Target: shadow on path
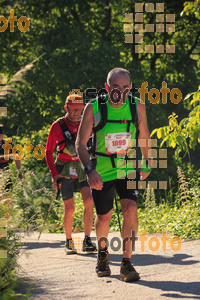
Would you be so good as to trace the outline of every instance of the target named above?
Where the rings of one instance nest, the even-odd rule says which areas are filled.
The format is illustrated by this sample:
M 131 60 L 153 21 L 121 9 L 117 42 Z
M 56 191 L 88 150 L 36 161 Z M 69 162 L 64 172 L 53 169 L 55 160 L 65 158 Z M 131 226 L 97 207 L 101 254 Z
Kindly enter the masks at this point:
M 48 248 L 57 248 L 64 247 L 65 243 L 65 241 L 49 242 L 43 242 L 37 241 L 35 242 L 22 242 L 21 247 L 23 249 L 31 250 L 35 249 Z
M 152 281 L 140 280 L 137 284 L 148 287 L 153 289 L 157 289 L 168 292 L 173 291 L 171 292 L 176 292 L 188 294 L 192 294 L 192 296 L 191 297 L 182 295 L 175 294 L 171 294 L 167 293 L 168 294 L 162 294 L 162 296 L 176 298 L 184 298 L 200 299 L 200 282 L 190 282 L 170 281 Z M 194 298 L 194 296 L 193 295 L 198 295 Z
M 185 298 L 200 299 L 200 282 L 192 282 L 170 281 L 151 281 L 141 279 L 141 280 L 137 282 L 127 283 L 125 284 L 136 284 L 140 286 L 144 286 L 152 289 L 156 289 L 161 291 L 161 297 L 171 298 L 178 299 Z M 134 266 L 150 266 L 161 265 L 164 269 L 166 264 L 171 264 L 175 269 L 175 266 L 183 266 L 183 273 L 184 271 L 184 266 L 190 266 L 199 263 L 199 260 L 195 259 L 192 255 L 184 254 L 174 254 L 170 256 L 162 255 L 158 255 L 154 254 L 134 254 L 131 261 L 134 261 Z M 35 241 L 33 242 L 26 242 L 22 243 L 22 250 L 28 250 L 46 248 L 59 249 L 62 247 L 64 252 L 64 241 L 48 242 L 40 242 Z M 115 253 L 110 255 L 110 266 L 117 266 L 120 268 L 122 257 L 122 253 Z M 37 282 L 32 288 L 31 293 L 33 295 L 45 294 L 45 290 L 40 287 L 40 283 Z M 120 275 L 112 275 L 106 280 L 115 279 L 120 280 Z M 77 259 L 77 255 L 82 256 L 86 253 L 79 253 L 72 256 L 73 261 Z M 94 253 L 90 255 L 94 257 Z M 154 274 L 158 279 L 158 275 Z M 80 256 L 79 258 L 79 264 L 80 262 Z M 191 293 L 191 296 L 187 295 Z M 85 297 L 83 294 L 83 298 Z M 84 259 L 81 260 L 85 261 Z
M 134 261 L 134 265 L 137 266 L 145 266 L 163 264 L 183 265 L 192 265 L 200 262 L 199 260 L 186 260 L 185 262 L 185 259 L 192 258 L 193 256 L 185 254 L 173 254 L 175 255 L 168 257 L 170 256 L 151 254 L 136 254 L 132 256 L 132 261 Z M 110 264 L 115 265 L 120 265 L 117 263 L 121 263 L 122 257 L 122 255 L 118 254 L 110 254 Z

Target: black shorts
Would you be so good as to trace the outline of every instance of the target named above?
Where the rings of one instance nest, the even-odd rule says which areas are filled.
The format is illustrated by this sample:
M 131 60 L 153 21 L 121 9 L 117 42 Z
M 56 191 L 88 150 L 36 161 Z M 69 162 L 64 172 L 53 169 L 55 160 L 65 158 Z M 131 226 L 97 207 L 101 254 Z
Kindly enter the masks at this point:
M 78 192 L 84 187 L 89 187 L 87 180 L 83 181 L 79 183 L 78 180 L 71 179 L 67 179 L 63 177 L 62 179 L 62 183 L 61 192 L 63 200 L 64 201 L 68 200 L 73 197 L 73 192 Z
M 63 177 L 62 178 L 62 183 L 61 192 L 63 201 L 69 200 L 69 199 L 73 197 L 73 192 L 80 192 L 81 188 L 85 187 L 89 187 L 87 180 L 81 182 L 77 182 L 79 181 L 75 179 L 67 179 Z M 58 173 L 60 174 L 63 169 L 63 165 L 57 165 L 55 166 Z
M 139 196 L 139 191 L 136 189 L 128 189 L 127 186 L 128 179 L 127 178 L 125 179 L 117 179 L 110 181 L 105 182 L 104 181 L 102 190 L 100 190 L 92 189 L 92 194 L 97 214 L 103 215 L 108 213 L 113 207 L 113 203 L 115 190 L 115 188 L 120 198 L 120 200 L 123 199 L 130 199 L 137 202 L 137 200 Z

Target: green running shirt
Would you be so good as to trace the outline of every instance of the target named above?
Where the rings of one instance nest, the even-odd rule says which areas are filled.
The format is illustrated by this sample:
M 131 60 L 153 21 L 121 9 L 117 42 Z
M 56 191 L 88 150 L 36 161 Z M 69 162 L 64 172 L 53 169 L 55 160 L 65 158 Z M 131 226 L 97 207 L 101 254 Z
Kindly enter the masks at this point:
M 135 125 L 131 122 L 129 133 L 127 133 L 127 124 L 117 123 L 107 123 L 101 130 L 97 131 L 96 136 L 96 140 L 97 142 L 95 151 L 108 154 L 114 151 L 118 152 L 120 149 L 127 146 L 127 134 L 131 140 L 131 145 L 134 145 L 133 141 L 135 138 L 136 130 Z M 96 169 L 100 174 L 102 178 L 103 182 L 113 180 L 122 177 L 124 174 L 126 177 L 124 170 L 124 158 L 114 158 L 115 162 L 116 168 L 112 167 L 111 159 L 108 157 L 104 157 L 97 154 L 97 162 Z M 125 103 L 120 107 L 113 107 L 109 104 L 108 100 L 108 96 L 106 96 L 106 102 L 108 114 L 108 119 L 113 120 L 132 120 L 130 109 L 128 96 Z M 99 123 L 101 116 L 100 111 L 98 105 L 98 99 L 90 101 L 92 105 L 95 123 L 94 127 Z M 133 165 L 133 161 L 128 161 L 127 166 L 129 163 L 128 169 L 134 170 Z M 138 111 L 138 98 L 133 98 L 135 99 L 137 111 Z M 131 153 L 130 148 L 128 151 L 129 155 Z M 123 157 L 125 156 L 121 155 Z

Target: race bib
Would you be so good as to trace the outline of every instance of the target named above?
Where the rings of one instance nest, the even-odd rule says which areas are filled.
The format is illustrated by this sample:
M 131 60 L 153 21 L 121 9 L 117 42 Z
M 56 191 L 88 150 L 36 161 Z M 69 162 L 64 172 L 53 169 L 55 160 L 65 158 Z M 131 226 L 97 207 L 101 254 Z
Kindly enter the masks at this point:
M 106 154 L 123 153 L 125 153 L 131 146 L 131 133 L 130 133 L 124 132 L 126 133 L 119 133 L 105 134 L 105 140 Z
M 78 177 L 76 168 L 72 167 L 70 167 L 69 170 L 70 177 L 73 179 L 77 179 Z

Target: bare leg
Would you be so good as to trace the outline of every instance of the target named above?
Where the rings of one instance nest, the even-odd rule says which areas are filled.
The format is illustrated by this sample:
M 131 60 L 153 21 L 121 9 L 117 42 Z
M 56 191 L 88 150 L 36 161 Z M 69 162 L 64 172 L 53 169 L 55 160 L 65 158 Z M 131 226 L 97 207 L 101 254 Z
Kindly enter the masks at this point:
M 122 234 L 123 242 L 123 258 L 131 258 L 132 250 L 134 245 L 135 239 L 136 233 L 137 235 L 138 225 L 137 208 L 137 204 L 135 201 L 128 199 L 121 199 L 121 204 L 124 221 L 123 222 Z
M 113 210 L 111 210 L 106 214 L 102 215 L 98 215 L 96 216 L 95 225 L 97 240 L 98 240 L 98 242 L 101 237 L 100 244 L 98 244 L 99 249 L 104 249 L 106 245 L 106 240 L 108 235 L 109 229 L 110 220 L 112 215 Z
M 67 239 L 71 239 L 72 229 L 73 225 L 73 221 L 74 205 L 74 201 L 73 197 L 71 198 L 62 202 L 64 202 L 64 219 L 63 217 L 65 231 L 66 237 Z
M 89 237 L 91 232 L 93 220 L 93 200 L 90 188 L 88 187 L 83 187 L 80 191 L 82 195 L 84 206 L 84 217 L 83 215 L 84 227 L 85 235 Z

